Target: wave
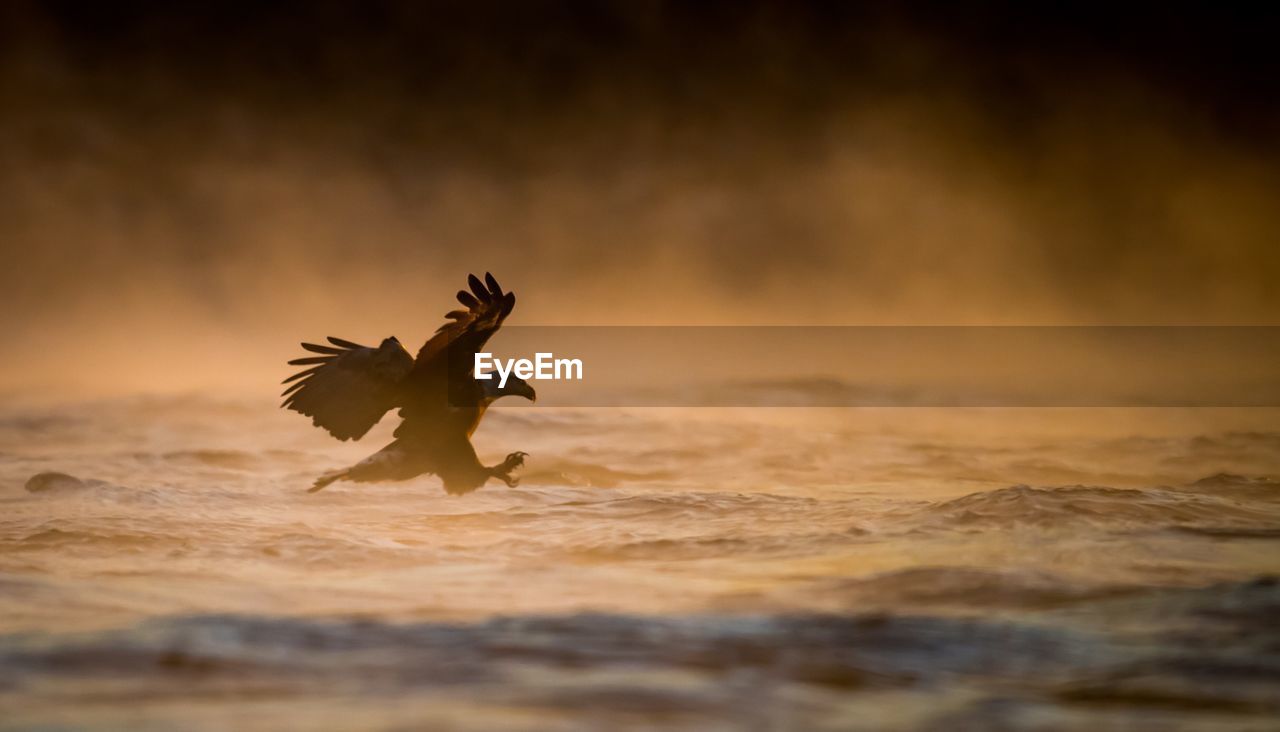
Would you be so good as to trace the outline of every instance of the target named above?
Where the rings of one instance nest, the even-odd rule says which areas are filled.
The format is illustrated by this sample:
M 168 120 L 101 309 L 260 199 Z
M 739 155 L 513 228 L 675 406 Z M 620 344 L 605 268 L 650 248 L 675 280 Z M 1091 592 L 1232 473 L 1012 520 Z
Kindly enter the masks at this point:
M 192 465 L 217 468 L 243 470 L 251 469 L 261 466 L 267 455 L 241 450 L 215 449 L 193 449 L 169 452 L 158 456 L 162 460 L 168 463 L 183 465 Z
M 511 616 L 473 623 L 392 623 L 364 620 L 322 620 L 214 615 L 147 621 L 133 628 L 99 633 L 0 637 L 0 664 L 9 669 L 65 675 L 164 676 L 179 668 L 240 673 L 250 669 L 323 677 L 338 673 L 374 680 L 379 670 L 394 671 L 384 682 L 419 686 L 458 680 L 496 680 L 510 671 L 504 663 L 587 668 L 642 666 L 716 673 L 752 667 L 773 669 L 798 681 L 833 681 L 842 686 L 854 680 L 909 684 L 926 671 L 916 654 L 931 652 L 929 675 L 947 671 L 992 674 L 1027 663 L 1026 653 L 1011 659 L 1005 646 L 1012 635 L 1021 638 L 1023 649 L 1045 662 L 1057 654 L 1064 641 L 1054 630 L 944 618 L 822 615 L 649 617 L 624 615 L 577 614 L 562 616 Z M 362 673 L 354 674 L 350 662 L 355 660 Z
M 694 714 L 689 727 L 704 727 L 737 711 L 749 718 L 776 707 L 780 698 L 806 698 L 792 719 L 801 727 L 814 727 L 829 714 L 847 712 L 862 692 L 905 691 L 922 700 L 958 689 L 984 703 L 959 709 L 943 705 L 938 713 L 970 715 L 1008 707 L 1009 700 L 1058 704 L 1061 712 L 1110 703 L 1131 712 L 1165 708 L 1183 698 L 1203 709 L 1267 716 L 1277 710 L 1273 691 L 1280 679 L 1273 620 L 1280 603 L 1280 583 L 1266 579 L 1181 590 L 1150 590 L 1172 599 L 1158 604 L 1121 598 L 1124 622 L 1118 622 L 1115 604 L 1083 615 L 1074 627 L 1000 618 L 885 613 L 655 616 L 599 614 L 509 616 L 471 622 L 392 622 L 375 620 L 202 615 L 151 620 L 128 628 L 90 633 L 27 633 L 0 637 L 0 704 L 51 687 L 58 702 L 81 701 L 110 679 L 113 699 L 125 705 L 142 696 L 176 702 L 200 699 L 240 704 L 246 698 L 316 702 L 338 691 L 387 702 L 436 694 L 493 703 L 492 690 L 501 689 L 503 702 L 533 709 L 585 710 L 606 697 L 649 715 Z M 915 727 L 946 727 L 938 717 L 924 717 Z
M 1193 482 L 1183 488 L 1187 490 L 1218 495 L 1226 495 L 1251 499 L 1273 499 L 1280 500 L 1280 481 L 1265 477 L 1251 477 L 1228 473 L 1219 473 Z
M 765 557 L 776 558 L 805 555 L 820 549 L 829 549 L 839 544 L 854 542 L 868 536 L 869 532 L 858 527 L 852 527 L 844 531 L 784 533 L 775 535 L 761 534 L 745 536 L 738 534 L 716 534 L 674 538 L 661 538 L 621 542 L 613 541 L 566 547 L 570 553 L 601 560 L 638 560 L 681 561 L 732 557 L 738 560 Z
M 189 544 L 188 537 L 142 530 L 133 522 L 126 520 L 111 520 L 98 518 L 93 528 L 87 528 L 83 523 L 65 520 L 51 520 L 37 526 L 28 533 L 0 543 L 8 551 L 41 550 L 49 549 L 62 550 L 77 548 L 95 548 L 112 551 L 145 550 L 164 545 L 185 546 Z
M 560 486 L 614 488 L 624 483 L 670 481 L 676 474 L 668 470 L 632 471 L 612 468 L 602 465 L 562 459 L 539 461 L 536 469 L 525 472 L 520 478 L 523 485 L 532 486 Z
M 1021 570 L 994 570 L 946 566 L 940 567 L 919 567 L 889 572 L 869 577 L 845 580 L 823 580 L 809 590 L 829 600 L 834 599 L 849 606 L 870 607 L 899 607 L 944 606 L 976 609 L 996 607 L 1037 610 L 1057 607 L 1130 594 L 1141 590 L 1137 586 L 1093 583 L 1044 572 Z
M 837 507 L 841 502 L 835 501 L 826 502 L 804 496 L 788 496 L 767 493 L 703 492 L 648 493 L 598 499 L 583 499 L 560 502 L 537 508 L 539 514 L 570 513 L 589 519 L 621 518 L 670 519 L 685 517 L 711 518 L 724 517 L 742 520 L 748 515 L 757 514 L 780 519 L 800 513 L 808 514 L 820 506 Z M 514 507 L 508 512 L 527 515 L 528 507 Z
M 63 472 L 42 472 L 32 476 L 25 482 L 25 490 L 38 500 L 80 501 L 105 505 L 120 504 L 161 505 L 183 501 L 182 490 L 175 487 L 136 488 L 94 478 L 80 478 Z M 207 495 L 216 494 L 220 491 L 201 488 L 201 493 Z
M 106 485 L 101 481 L 85 481 L 65 473 L 53 471 L 37 473 L 27 480 L 24 486 L 26 491 L 33 493 L 61 493 L 78 491 L 93 487 L 97 484 Z
M 404 545 L 390 540 L 372 541 L 292 532 L 271 535 L 246 544 L 234 544 L 226 547 L 222 550 L 234 554 L 242 554 L 283 563 L 303 565 L 307 567 L 331 566 L 340 568 L 367 563 L 383 568 L 391 566 L 410 565 L 421 563 L 424 557 L 421 551 L 414 552 Z
M 1119 526 L 1156 528 L 1187 525 L 1270 526 L 1280 519 L 1274 506 L 1263 504 L 1248 504 L 1193 492 L 1167 489 L 1137 489 L 1079 485 L 1054 487 L 1017 486 L 977 493 L 927 506 L 909 517 L 921 528 L 968 530 L 983 530 L 1002 527 L 1030 526 L 1051 529 L 1085 526 Z
M 71 428 L 79 427 L 84 424 L 84 420 L 67 415 L 54 413 L 33 414 L 8 414 L 0 415 L 0 431 L 9 431 L 27 436 L 40 436 L 67 430 Z
M 1218 538 L 1243 539 L 1280 539 L 1280 528 L 1239 528 L 1204 526 L 1182 526 L 1175 529 L 1187 533 Z

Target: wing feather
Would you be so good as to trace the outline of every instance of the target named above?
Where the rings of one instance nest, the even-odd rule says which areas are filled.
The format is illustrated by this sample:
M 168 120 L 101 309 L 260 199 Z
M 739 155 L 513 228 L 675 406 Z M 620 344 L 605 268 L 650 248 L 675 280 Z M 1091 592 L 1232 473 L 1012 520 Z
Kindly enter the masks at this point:
M 468 274 L 468 283 L 472 292 L 481 303 L 486 304 L 492 302 L 492 295 L 480 280 L 473 274 Z
M 313 344 L 304 342 L 300 344 L 305 350 L 317 353 L 329 355 L 337 355 L 342 353 L 344 349 L 336 348 L 328 346 Z
M 312 418 L 314 424 L 325 429 L 340 440 L 359 439 L 391 409 L 403 405 L 402 383 L 413 368 L 413 358 L 395 338 L 388 338 L 377 348 L 361 346 L 352 342 L 330 337 L 329 342 L 341 347 L 330 355 L 295 359 L 288 363 L 295 365 L 321 364 L 286 379 L 284 383 L 298 380 L 281 395 L 286 397 L 282 406 Z
M 414 372 L 421 378 L 438 378 L 452 368 L 452 373 L 468 374 L 474 362 L 474 355 L 501 326 L 514 307 L 515 293 L 504 292 L 491 273 L 486 273 L 484 283 L 472 273 L 467 277 L 472 293 L 462 290 L 458 292 L 458 300 L 468 309 L 451 311 L 444 316 L 450 321 L 443 324 L 418 352 Z
M 504 294 L 496 280 L 491 273 L 487 272 L 485 274 L 485 282 L 488 288 L 496 298 L 502 298 Z
M 331 336 L 326 338 L 330 343 L 341 348 L 351 350 L 366 348 L 366 347 L 356 343 Z
M 316 366 L 297 373 L 283 380 L 281 383 L 284 384 L 300 379 L 321 369 L 323 365 L 319 366 Z

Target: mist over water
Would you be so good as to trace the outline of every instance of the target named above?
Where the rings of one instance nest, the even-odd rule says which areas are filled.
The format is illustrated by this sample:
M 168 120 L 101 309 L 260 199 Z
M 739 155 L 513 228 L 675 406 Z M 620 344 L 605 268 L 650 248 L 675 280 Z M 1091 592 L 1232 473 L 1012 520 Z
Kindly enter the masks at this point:
M 56 4 L 11 4 L 0 64 L 0 233 L 7 264 L 0 276 L 8 343 L 25 355 L 2 365 L 6 384 L 89 393 L 251 387 L 270 377 L 290 341 L 336 332 L 367 342 L 395 333 L 408 343 L 427 335 L 463 272 L 491 270 L 522 295 L 518 321 L 527 324 L 1272 323 L 1277 308 L 1275 108 L 1245 85 L 1270 67 L 1245 55 L 1255 40 L 1211 16 L 1091 40 L 1109 61 L 1090 58 L 1070 39 L 1094 18 L 1087 9 L 1020 28 L 873 6 L 822 13 L 765 4 L 755 10 L 624 4 L 577 12 L 552 2 L 539 10 L 375 2 L 355 20 L 335 10 L 257 9 L 251 22 L 229 9 L 179 10 L 152 4 L 117 13 L 76 13 Z M 1223 84 L 1163 57 L 1171 49 L 1213 65 Z M 208 40 L 211 27 L 236 37 L 234 46 Z M 1108 14 L 1141 29 L 1142 17 Z

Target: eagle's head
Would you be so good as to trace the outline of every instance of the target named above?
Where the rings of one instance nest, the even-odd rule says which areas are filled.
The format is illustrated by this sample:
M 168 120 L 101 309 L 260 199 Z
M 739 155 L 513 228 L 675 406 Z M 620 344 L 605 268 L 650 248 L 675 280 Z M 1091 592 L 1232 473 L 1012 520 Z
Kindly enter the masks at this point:
M 521 396 L 531 401 L 536 401 L 537 395 L 533 387 L 526 381 L 512 374 L 507 377 L 505 386 L 498 387 L 499 380 L 495 378 L 476 381 L 481 385 L 484 403 L 489 404 L 498 399 L 507 396 Z
M 509 376 L 505 387 L 499 389 L 498 397 L 507 396 L 520 396 L 526 398 L 532 402 L 536 402 L 537 394 L 533 387 L 527 382 L 514 375 Z

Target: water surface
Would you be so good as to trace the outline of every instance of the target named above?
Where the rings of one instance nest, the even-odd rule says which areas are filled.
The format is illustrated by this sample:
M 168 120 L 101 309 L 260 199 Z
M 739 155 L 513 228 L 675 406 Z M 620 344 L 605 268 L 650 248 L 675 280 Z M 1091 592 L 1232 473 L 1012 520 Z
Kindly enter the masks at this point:
M 1274 410 L 1145 409 L 511 409 L 492 412 L 476 437 L 480 455 L 491 461 L 516 448 L 532 454 L 518 490 L 495 484 L 465 497 L 447 497 L 431 476 L 400 484 L 337 485 L 312 496 L 304 491 L 317 473 L 356 460 L 387 442 L 393 419 L 358 444 L 341 444 L 267 404 L 202 398 L 154 398 L 7 409 L 0 422 L 0 726 L 157 729 L 598 729 L 909 729 L 974 727 L 1219 729 L 1264 728 L 1280 713 L 1280 482 L 1280 439 Z

